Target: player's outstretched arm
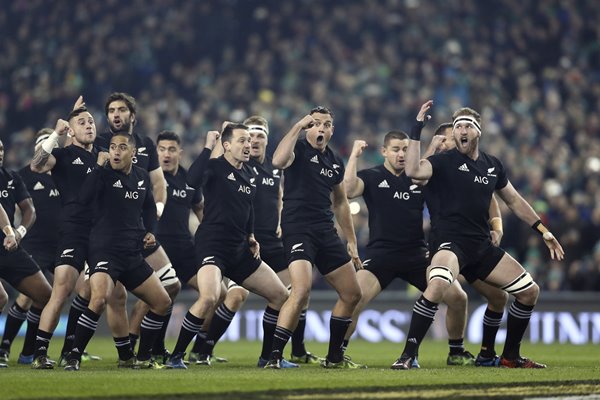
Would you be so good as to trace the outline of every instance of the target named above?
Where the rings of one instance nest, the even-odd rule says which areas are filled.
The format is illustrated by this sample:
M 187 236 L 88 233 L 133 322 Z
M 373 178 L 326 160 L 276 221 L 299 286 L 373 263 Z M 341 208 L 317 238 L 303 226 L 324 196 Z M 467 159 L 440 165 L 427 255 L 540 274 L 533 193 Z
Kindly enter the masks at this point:
M 273 155 L 272 163 L 275 168 L 284 169 L 290 166 L 294 160 L 294 149 L 300 133 L 302 129 L 307 129 L 310 125 L 314 123 L 314 118 L 310 115 L 305 115 L 300 121 L 296 122 L 279 143 Z
M 513 212 L 522 220 L 531 226 L 537 232 L 542 235 L 544 241 L 549 250 L 552 259 L 561 260 L 564 258 L 564 250 L 558 241 L 550 231 L 542 224 L 539 216 L 527 202 L 522 197 L 515 189 L 509 181 L 506 186 L 496 192 Z
M 432 99 L 423 104 L 416 118 L 416 122 L 411 130 L 409 143 L 405 160 L 405 171 L 407 176 L 414 179 L 422 180 L 426 180 L 431 178 L 433 170 L 430 162 L 425 159 L 421 159 L 420 148 L 420 138 L 421 132 L 426 120 L 430 118 L 427 112 L 433 104 Z
M 357 176 L 357 169 L 358 159 L 361 155 L 363 151 L 368 145 L 364 140 L 355 140 L 344 174 L 344 184 L 347 198 L 350 199 L 361 196 L 364 190 L 364 181 Z
M 357 241 L 349 205 L 343 181 L 340 184 L 333 186 L 332 196 L 333 210 L 336 219 L 348 243 L 348 252 L 356 269 L 363 269 L 359 256 L 358 251 Z

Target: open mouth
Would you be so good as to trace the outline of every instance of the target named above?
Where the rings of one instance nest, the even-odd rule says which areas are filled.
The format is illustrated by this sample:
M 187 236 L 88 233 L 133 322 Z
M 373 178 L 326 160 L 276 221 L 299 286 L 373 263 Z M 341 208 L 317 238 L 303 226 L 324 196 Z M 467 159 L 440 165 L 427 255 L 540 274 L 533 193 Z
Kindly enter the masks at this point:
M 461 137 L 460 139 L 460 143 L 463 145 L 468 143 L 468 138 L 464 137 Z
M 316 140 L 319 145 L 323 143 L 324 141 L 324 135 L 318 135 Z

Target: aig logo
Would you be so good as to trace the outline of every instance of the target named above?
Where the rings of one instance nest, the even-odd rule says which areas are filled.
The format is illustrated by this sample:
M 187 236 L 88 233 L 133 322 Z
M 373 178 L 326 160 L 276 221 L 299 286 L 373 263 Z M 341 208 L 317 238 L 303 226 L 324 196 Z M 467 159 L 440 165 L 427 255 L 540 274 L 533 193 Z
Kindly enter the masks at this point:
M 320 172 L 320 176 L 321 175 L 329 177 L 332 177 L 333 175 L 333 171 L 325 168 L 322 168 Z
M 138 199 L 139 197 L 139 195 L 137 191 L 126 191 L 125 194 L 125 199 Z
M 186 190 L 182 189 L 174 189 L 172 195 L 173 197 L 186 198 L 187 194 Z
M 275 179 L 271 178 L 264 177 L 262 181 L 262 183 L 263 185 L 274 186 L 274 180 Z
M 410 193 L 406 192 L 400 192 L 396 191 L 393 197 L 393 198 L 398 199 L 405 200 L 409 200 L 410 198 Z
M 8 198 L 9 194 L 7 189 L 0 191 L 0 197 L 4 198 Z
M 475 176 L 474 181 L 476 183 L 485 184 L 486 186 L 489 182 L 487 177 L 483 177 Z
M 238 192 L 242 192 L 248 194 L 252 193 L 251 192 L 251 188 L 247 186 L 243 185 L 240 185 L 238 189 Z

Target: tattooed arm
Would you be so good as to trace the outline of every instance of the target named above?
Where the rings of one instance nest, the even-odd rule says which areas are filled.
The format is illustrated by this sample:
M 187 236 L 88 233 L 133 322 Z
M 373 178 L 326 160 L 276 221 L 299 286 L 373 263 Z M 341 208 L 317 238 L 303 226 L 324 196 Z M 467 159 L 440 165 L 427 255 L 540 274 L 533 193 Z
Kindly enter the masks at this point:
M 67 121 L 60 119 L 57 122 L 54 132 L 43 142 L 36 147 L 35 152 L 30 165 L 31 170 L 35 172 L 42 173 L 48 172 L 54 167 L 56 160 L 51 154 L 53 149 L 58 146 L 59 139 L 71 130 Z

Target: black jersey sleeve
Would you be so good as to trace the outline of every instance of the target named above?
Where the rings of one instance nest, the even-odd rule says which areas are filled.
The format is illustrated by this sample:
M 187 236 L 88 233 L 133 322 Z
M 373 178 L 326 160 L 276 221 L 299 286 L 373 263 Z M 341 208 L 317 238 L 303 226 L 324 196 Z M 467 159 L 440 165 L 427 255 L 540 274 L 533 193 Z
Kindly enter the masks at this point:
M 206 169 L 207 163 L 210 158 L 211 150 L 205 148 L 202 152 L 196 159 L 190 167 L 188 171 L 187 177 L 187 181 L 190 186 L 198 190 L 202 186 Z
M 370 174 L 368 169 L 364 169 L 357 172 L 357 177 L 363 181 L 363 191 L 362 196 L 368 195 L 369 189 L 370 191 L 369 178 Z
M 15 188 L 15 202 L 18 203 L 28 198 L 32 198 L 26 187 L 21 177 L 18 173 L 14 172 L 13 172 L 12 176 L 13 176 Z
M 157 211 L 156 206 L 152 192 L 152 190 L 147 190 L 143 205 L 142 216 L 143 221 L 147 232 L 153 233 L 156 231 L 157 221 Z M 146 187 L 151 187 L 150 177 L 146 176 Z
M 508 179 L 505 168 L 501 161 L 494 157 L 493 158 L 494 162 L 498 165 L 498 179 L 496 183 L 495 190 L 500 190 L 507 186 L 508 184 Z

